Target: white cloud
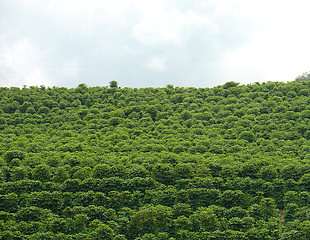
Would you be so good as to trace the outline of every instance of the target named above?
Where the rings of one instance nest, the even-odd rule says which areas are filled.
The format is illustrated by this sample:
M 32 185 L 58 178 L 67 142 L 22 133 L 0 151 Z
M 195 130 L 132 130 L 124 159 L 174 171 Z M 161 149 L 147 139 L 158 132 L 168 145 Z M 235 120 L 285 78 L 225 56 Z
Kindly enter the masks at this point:
M 135 39 L 142 44 L 147 46 L 168 44 L 179 45 L 183 44 L 190 36 L 192 32 L 203 29 L 207 29 L 210 34 L 216 32 L 216 28 L 215 24 L 211 22 L 209 18 L 196 12 L 192 11 L 183 12 L 175 7 L 168 6 L 161 1 L 155 3 L 157 4 L 145 5 L 142 9 L 140 6 L 140 15 L 139 22 L 133 27 L 132 34 Z
M 308 30 L 310 2 L 305 0 L 286 1 L 274 0 L 249 1 L 245 0 L 159 0 L 155 1 L 135 0 L 45 0 L 1 0 L 0 5 L 1 12 L 0 17 L 0 84 L 7 86 L 22 85 L 56 85 L 75 86 L 82 82 L 91 85 L 116 79 L 135 87 L 147 86 L 151 82 L 155 87 L 159 76 L 153 73 L 161 73 L 158 85 L 165 85 L 172 81 L 175 85 L 186 86 L 191 83 L 197 86 L 213 86 L 231 80 L 243 83 L 256 81 L 293 80 L 297 75 L 310 70 L 310 62 L 308 57 L 310 53 L 310 36 Z
M 79 64 L 77 60 L 76 59 L 72 59 L 67 61 L 62 64 L 62 70 L 61 68 L 62 75 L 68 79 L 73 79 L 78 78 L 79 70 Z
M 263 1 L 259 4 L 255 4 L 255 11 L 252 10 L 253 6 L 248 6 L 248 10 L 256 14 L 255 18 L 258 23 L 259 28 L 252 32 L 251 40 L 245 45 L 237 49 L 233 49 L 227 56 L 226 60 L 227 64 L 228 76 L 234 80 L 245 81 L 286 81 L 293 80 L 297 75 L 310 70 L 310 61 L 309 59 L 310 47 L 309 43 L 310 39 L 310 33 L 305 30 L 306 23 L 310 21 L 310 17 L 305 10 L 310 8 L 310 2 L 300 1 L 275 1 L 271 2 Z
M 56 17 L 66 21 L 76 20 L 80 21 L 81 20 L 88 22 L 96 21 L 98 20 L 100 21 L 105 18 L 114 18 L 122 16 L 128 9 L 131 5 L 131 1 L 125 0 L 115 0 L 111 1 L 107 0 L 92 0 L 88 1 L 82 0 L 49 0 L 48 4 L 45 8 L 45 11 L 51 13 Z
M 150 69 L 158 72 L 162 72 L 167 69 L 166 61 L 166 57 L 162 56 L 156 56 L 152 57 L 150 61 L 147 62 L 145 66 Z
M 9 75 L 1 79 L 1 85 L 7 86 L 18 85 L 39 85 L 44 84 L 48 86 L 49 82 L 43 71 L 43 67 L 38 64 L 42 61 L 40 54 L 30 43 L 27 39 L 21 39 L 10 45 L 2 46 L 0 53 L 0 65 Z

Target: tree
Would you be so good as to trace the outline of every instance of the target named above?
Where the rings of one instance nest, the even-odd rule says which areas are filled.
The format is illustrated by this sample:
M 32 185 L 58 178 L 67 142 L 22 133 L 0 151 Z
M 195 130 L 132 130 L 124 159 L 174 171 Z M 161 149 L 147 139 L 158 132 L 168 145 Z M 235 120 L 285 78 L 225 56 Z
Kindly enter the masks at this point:
M 239 134 L 239 139 L 242 139 L 247 141 L 251 143 L 255 141 L 256 138 L 254 133 L 251 131 L 244 131 Z
M 22 167 L 13 167 L 12 172 L 11 180 L 12 179 L 14 181 L 22 180 L 26 178 L 28 174 L 28 172 L 26 168 Z
M 19 209 L 16 213 L 16 219 L 19 221 L 40 221 L 43 219 L 44 219 L 49 216 L 52 216 L 51 211 L 49 210 L 44 209 L 36 207 L 30 206 L 32 207 L 24 207 Z
M 223 192 L 222 197 L 222 203 L 224 207 L 229 208 L 236 206 L 244 207 L 245 208 L 249 206 L 250 205 L 250 201 L 251 199 L 249 195 L 243 193 L 243 192 L 239 190 L 233 191 L 235 190 L 227 190 Z
M 90 233 L 91 239 L 98 240 L 104 239 L 109 240 L 115 239 L 114 238 L 114 232 L 112 228 L 105 224 L 101 223 L 100 222 L 94 231 Z
M 275 200 L 271 198 L 262 198 L 259 204 L 261 207 L 261 216 L 265 219 L 270 219 L 268 218 L 274 217 L 278 215 L 278 211 L 276 207 Z
M 18 196 L 14 193 L 8 193 L 10 194 L 0 195 L 0 211 L 4 211 L 15 212 L 18 208 Z
M 83 180 L 89 177 L 90 177 L 91 173 L 91 168 L 89 167 L 84 167 L 79 169 L 73 174 L 72 178 L 77 178 L 81 180 Z M 101 174 L 99 173 L 99 169 L 97 169 L 97 170 L 99 174 L 100 176 Z M 94 174 L 95 176 L 95 173 Z
M 308 174 L 305 174 L 301 177 L 299 181 L 301 186 L 302 186 L 305 190 L 310 191 L 310 173 L 306 173 Z
M 173 169 L 170 164 L 158 163 L 154 165 L 152 169 L 152 172 L 154 179 L 161 183 L 166 184 L 171 184 L 173 179 Z
M 11 150 L 13 151 L 9 151 L 4 154 L 4 158 L 8 163 L 12 161 L 10 160 L 17 159 L 15 158 L 22 160 L 24 160 L 25 156 L 25 155 L 22 151 L 16 150 Z
M 110 166 L 109 166 L 106 164 L 99 164 L 95 166 L 93 170 L 92 176 L 95 178 L 101 178 L 99 179 L 109 177 L 110 170 Z
M 47 181 L 49 181 L 51 176 L 50 167 L 47 165 L 42 164 L 37 166 L 33 169 L 33 178 L 36 180 L 38 180 L 42 182 Z
M 118 88 L 118 82 L 114 80 L 109 82 L 109 87 L 112 88 Z
M 262 166 L 259 171 L 258 173 L 258 177 L 259 177 L 264 180 L 267 181 L 271 181 L 278 176 L 278 172 L 276 167 L 269 165 L 267 166 Z
M 297 77 L 296 77 L 295 81 L 297 82 L 304 81 L 310 81 L 310 72 L 306 72 L 301 75 Z
M 235 82 L 233 81 L 229 81 L 231 82 L 226 82 L 223 86 L 224 89 L 227 89 L 233 87 L 237 87 L 240 83 Z
M 214 214 L 213 210 L 209 208 L 202 208 L 197 211 L 197 212 L 190 216 L 191 223 L 192 221 L 195 229 L 196 227 L 196 231 L 215 231 L 218 226 L 218 220 L 216 214 Z
M 131 222 L 132 226 L 131 227 L 131 231 L 135 232 L 137 234 L 141 235 L 147 233 L 151 233 L 156 234 L 156 233 L 168 231 L 172 219 L 172 211 L 170 207 L 162 206 L 163 205 L 158 205 L 154 206 L 150 205 L 141 208 L 137 211 L 131 216 L 132 221 Z
M 176 165 L 174 169 L 174 174 L 176 178 L 176 179 L 191 178 L 192 178 L 194 174 L 194 170 L 192 166 L 192 164 L 188 163 L 180 163 Z

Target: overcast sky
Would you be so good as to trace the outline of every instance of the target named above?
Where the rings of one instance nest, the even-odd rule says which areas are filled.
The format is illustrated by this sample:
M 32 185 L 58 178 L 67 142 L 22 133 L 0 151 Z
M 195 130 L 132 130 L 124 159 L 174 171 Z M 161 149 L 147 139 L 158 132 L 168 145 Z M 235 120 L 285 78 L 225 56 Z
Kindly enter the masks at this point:
M 230 81 L 235 81 L 243 84 L 256 82 L 277 81 L 292 81 L 299 75 L 310 70 L 310 33 L 309 29 L 310 17 L 310 0 L 127 0 L 0 0 L 0 86 L 54 86 L 75 87 L 82 82 L 89 86 L 107 86 L 111 80 L 117 80 L 120 87 L 161 87 L 171 84 L 178 86 L 211 87 Z

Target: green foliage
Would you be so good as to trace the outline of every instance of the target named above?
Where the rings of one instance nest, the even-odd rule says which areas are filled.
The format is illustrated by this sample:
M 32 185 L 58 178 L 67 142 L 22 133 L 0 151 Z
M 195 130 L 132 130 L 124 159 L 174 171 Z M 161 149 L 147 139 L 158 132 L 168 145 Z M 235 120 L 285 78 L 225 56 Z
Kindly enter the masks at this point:
M 25 154 L 22 152 L 18 150 L 12 150 L 14 151 L 9 151 L 5 153 L 3 157 L 4 157 L 4 158 L 7 162 L 11 162 L 13 159 L 17 159 L 22 160 L 25 158 Z
M 34 180 L 38 180 L 43 182 L 44 181 L 49 181 L 51 176 L 50 169 L 50 167 L 46 165 L 42 165 L 44 164 L 36 166 L 33 170 L 33 176 Z
M 136 212 L 132 215 L 132 231 L 136 232 L 140 234 L 149 233 L 155 233 L 162 232 L 168 230 L 170 225 L 172 214 L 171 208 L 165 206 L 159 205 L 155 205 L 157 206 L 146 206 L 141 208 Z
M 8 193 L 10 194 L 0 195 L 0 211 L 15 212 L 18 208 L 18 196 L 14 193 Z
M 114 80 L 112 82 L 111 80 L 109 84 L 110 88 L 117 88 L 118 86 L 118 82 Z
M 91 232 L 90 237 L 91 235 L 91 239 L 97 240 L 104 239 L 109 240 L 113 240 L 114 238 L 114 233 L 112 228 L 105 224 L 99 223 L 101 224 L 98 224 L 93 232 Z
M 296 78 L 295 80 L 296 82 L 305 81 L 309 81 L 310 79 L 310 72 L 306 72 Z
M 223 86 L 224 89 L 233 88 L 231 87 L 236 87 L 240 84 L 232 81 L 229 82 L 226 82 Z
M 309 239 L 310 139 L 310 81 L 256 83 L 247 85 L 231 82 L 212 88 L 186 88 L 169 85 L 163 88 L 119 88 L 116 81 L 111 81 L 108 87 L 87 87 L 84 83 L 73 89 L 58 87 L 0 88 L 0 239 L 129 239 L 190 240 L 214 239 Z
M 253 132 L 251 131 L 244 131 L 239 134 L 239 139 L 242 139 L 247 141 L 251 143 L 255 141 L 255 136 Z
M 109 177 L 110 167 L 106 164 L 99 164 L 95 166 L 93 170 L 92 176 L 95 178 L 104 178 Z

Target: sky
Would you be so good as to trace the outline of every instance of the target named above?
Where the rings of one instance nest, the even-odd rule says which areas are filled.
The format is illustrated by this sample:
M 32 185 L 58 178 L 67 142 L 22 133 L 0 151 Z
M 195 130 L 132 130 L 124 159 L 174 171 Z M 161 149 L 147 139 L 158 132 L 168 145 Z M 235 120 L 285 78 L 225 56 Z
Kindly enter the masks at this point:
M 297 76 L 310 71 L 310 33 L 309 29 L 310 17 L 310 0 L 304 0 L 150 0 L 0 0 L 0 87 L 42 86 L 75 87 L 84 82 L 88 86 L 108 86 L 110 81 L 116 80 L 121 87 L 163 87 L 169 84 L 181 87 L 212 87 L 231 81 L 247 84 L 256 82 L 279 81 L 285 82 L 294 80 Z

